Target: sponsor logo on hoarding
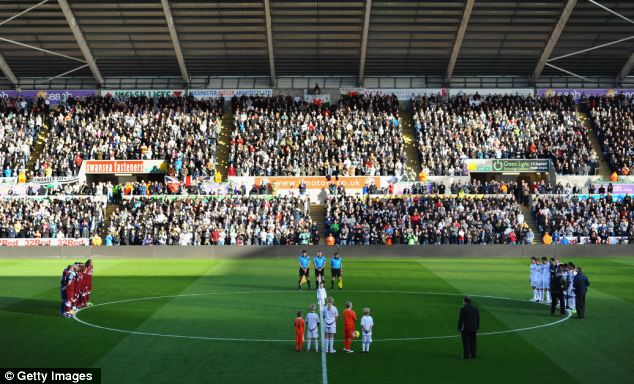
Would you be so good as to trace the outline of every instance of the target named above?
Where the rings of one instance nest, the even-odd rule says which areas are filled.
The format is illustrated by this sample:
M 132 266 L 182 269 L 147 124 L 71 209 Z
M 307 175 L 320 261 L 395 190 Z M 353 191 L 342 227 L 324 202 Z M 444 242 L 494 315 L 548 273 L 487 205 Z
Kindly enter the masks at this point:
M 153 98 L 168 97 L 174 97 L 185 96 L 185 90 L 181 89 L 126 89 L 128 90 L 123 89 L 119 90 L 111 89 L 109 90 L 102 90 L 100 95 L 107 96 L 111 96 L 114 98 L 143 97 Z
M 62 238 L 64 239 L 50 238 L 28 239 L 22 238 L 0 238 L 0 246 L 23 246 L 27 247 L 42 246 L 89 246 L 89 239 L 85 238 Z
M 191 89 L 193 90 L 188 90 L 188 94 L 198 99 L 202 98 L 233 97 L 234 96 L 272 96 L 272 89 Z
M 160 160 L 89 160 L 84 161 L 86 174 L 104 174 L 127 173 L 135 174 L 154 173 L 166 173 L 167 165 L 166 161 Z
M 278 189 L 297 189 L 302 180 L 306 185 L 306 189 L 320 189 L 327 188 L 331 183 L 335 183 L 337 185 L 341 183 L 345 188 L 352 189 L 361 189 L 367 184 L 374 184 L 378 187 L 382 186 L 380 177 L 347 176 L 339 177 L 338 180 L 334 178 L 327 180 L 326 177 L 285 177 L 281 176 L 277 177 L 259 177 L 255 177 L 254 184 L 259 185 L 263 182 L 276 183 Z
M 50 103 L 54 105 L 59 104 L 70 97 L 87 97 L 96 95 L 96 90 L 23 90 L 19 93 L 14 90 L 4 90 L 0 92 L 0 98 L 20 97 L 29 98 L 43 98 L 49 100 Z
M 634 97 L 634 89 L 598 89 L 600 88 L 592 89 L 579 89 L 557 88 L 543 88 L 537 90 L 537 96 L 543 97 L 562 96 L 570 96 L 577 100 L 581 99 L 582 96 L 605 96 L 610 97 L 623 94 L 627 97 Z

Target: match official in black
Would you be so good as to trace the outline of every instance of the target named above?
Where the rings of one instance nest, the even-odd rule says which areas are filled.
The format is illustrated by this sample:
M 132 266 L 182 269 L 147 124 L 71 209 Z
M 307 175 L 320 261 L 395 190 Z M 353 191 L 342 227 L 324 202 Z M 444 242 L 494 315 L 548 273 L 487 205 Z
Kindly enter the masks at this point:
M 575 303 L 578 319 L 585 319 L 585 299 L 588 287 L 590 286 L 590 282 L 583 272 L 583 268 L 579 267 L 577 269 L 577 274 L 573 280 L 573 287 L 575 295 Z
M 463 359 L 471 359 L 476 358 L 476 334 L 479 329 L 480 321 L 479 310 L 471 304 L 471 299 L 465 296 L 463 300 L 463 306 L 460 311 L 458 326 L 458 330 L 461 331 L 463 348 Z
M 551 301 L 551 306 L 550 311 L 552 315 L 554 315 L 558 302 L 560 307 L 560 313 L 562 316 L 566 314 L 566 305 L 564 299 L 564 293 L 566 289 L 565 283 L 562 277 L 562 272 L 558 271 L 551 275 L 550 289 Z

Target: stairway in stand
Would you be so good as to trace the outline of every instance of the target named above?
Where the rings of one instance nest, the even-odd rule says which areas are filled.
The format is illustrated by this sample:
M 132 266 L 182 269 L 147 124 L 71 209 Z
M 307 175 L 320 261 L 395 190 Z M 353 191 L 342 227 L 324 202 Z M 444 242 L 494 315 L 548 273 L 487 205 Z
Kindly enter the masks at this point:
M 119 208 L 119 205 L 117 204 L 112 203 L 108 203 L 105 211 L 104 218 L 103 222 L 99 231 L 99 234 L 102 239 L 104 239 L 104 245 L 105 243 L 105 237 L 107 236 L 109 227 L 110 227 L 112 214 Z
M 529 227 L 533 231 L 534 235 L 534 240 L 533 244 L 543 244 L 543 237 L 537 228 L 535 220 L 532 213 L 531 207 L 520 204 L 521 212 L 524 216 L 524 220 Z
M 589 118 L 587 115 L 579 110 L 579 106 L 577 106 L 577 115 L 579 119 L 584 125 L 588 130 L 589 134 L 589 138 L 594 150 L 597 154 L 599 161 L 599 168 L 598 173 L 605 181 L 609 180 L 610 176 L 610 167 L 607 161 L 603 157 L 602 151 L 601 147 L 600 142 L 596 133 L 592 128 Z
M 222 128 L 218 141 L 216 160 L 216 169 L 220 171 L 223 177 L 223 181 L 227 181 L 227 170 L 229 165 L 228 162 L 231 148 L 230 147 L 231 134 L 234 122 L 233 112 L 230 99 L 225 102 L 223 118 L 222 119 Z
M 407 164 L 407 168 L 412 170 L 417 177 L 421 170 L 420 157 L 417 142 L 418 142 L 415 130 L 413 126 L 413 120 L 411 110 L 411 103 L 407 102 L 408 103 L 401 102 L 399 106 L 399 114 L 401 118 L 401 132 L 405 147 L 405 152 L 408 159 Z
M 41 156 L 44 148 L 44 145 L 48 139 L 50 129 L 48 124 L 44 124 L 40 131 L 32 148 L 29 160 L 26 167 L 27 173 L 32 175 L 37 176 L 35 166 L 38 160 Z
M 320 240 L 319 244 L 325 244 L 325 238 L 326 234 L 325 229 L 325 206 L 320 204 L 310 204 L 310 215 L 313 221 L 317 225 L 319 232 L 320 236 Z

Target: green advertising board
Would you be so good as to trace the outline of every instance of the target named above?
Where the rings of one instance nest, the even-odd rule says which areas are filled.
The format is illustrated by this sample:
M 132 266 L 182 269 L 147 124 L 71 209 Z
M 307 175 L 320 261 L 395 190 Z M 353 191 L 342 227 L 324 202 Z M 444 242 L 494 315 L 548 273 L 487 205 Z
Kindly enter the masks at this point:
M 465 161 L 468 171 L 472 173 L 526 173 L 549 172 L 550 170 L 550 159 L 467 159 Z
M 492 162 L 492 171 L 495 172 L 548 172 L 550 169 L 550 160 L 546 159 L 532 159 L 528 160 L 524 159 L 494 159 Z

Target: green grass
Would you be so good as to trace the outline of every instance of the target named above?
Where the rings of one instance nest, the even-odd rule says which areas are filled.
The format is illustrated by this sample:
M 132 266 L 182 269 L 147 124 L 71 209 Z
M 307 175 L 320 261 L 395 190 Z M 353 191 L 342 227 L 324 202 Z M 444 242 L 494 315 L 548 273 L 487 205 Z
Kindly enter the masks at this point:
M 296 291 L 296 260 L 125 260 L 115 259 L 96 261 L 93 302 L 97 304 L 144 297 L 169 296 L 98 306 L 79 312 L 79 319 L 99 326 L 137 332 L 194 337 L 182 338 L 141 335 L 100 329 L 59 317 L 59 275 L 65 264 L 64 260 L 0 260 L 0 367 L 101 367 L 103 383 L 165 383 L 188 382 L 232 383 L 322 383 L 321 354 L 294 351 L 293 313 L 315 301 L 315 291 Z M 327 355 L 328 382 L 335 383 L 503 382 L 534 383 L 548 382 L 613 383 L 631 382 L 634 338 L 630 323 L 634 316 L 634 258 L 577 260 L 585 268 L 591 282 L 586 320 L 571 319 L 557 325 L 532 330 L 479 337 L 479 359 L 472 361 L 460 361 L 461 347 L 458 337 L 407 341 L 380 341 L 386 339 L 456 335 L 457 316 L 463 292 L 472 295 L 481 312 L 481 332 L 492 332 L 543 325 L 560 319 L 551 317 L 546 306 L 529 303 L 528 269 L 526 260 L 495 259 L 345 260 L 345 290 L 332 292 L 340 312 L 349 299 L 360 318 L 362 307 L 371 306 L 376 325 L 371 353 Z M 209 338 L 288 340 L 268 342 L 210 340 Z M 479 297 L 475 295 L 504 297 L 522 300 L 516 301 Z M 352 348 L 360 351 L 360 343 L 355 341 Z M 341 351 L 342 343 L 338 340 L 335 348 Z

